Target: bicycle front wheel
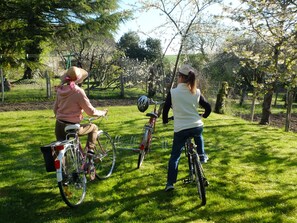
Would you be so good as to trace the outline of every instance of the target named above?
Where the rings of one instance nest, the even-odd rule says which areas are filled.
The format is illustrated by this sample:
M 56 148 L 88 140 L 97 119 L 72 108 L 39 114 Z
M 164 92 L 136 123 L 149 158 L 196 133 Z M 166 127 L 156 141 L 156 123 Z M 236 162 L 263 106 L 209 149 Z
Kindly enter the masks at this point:
M 104 179 L 109 177 L 112 173 L 115 166 L 116 156 L 116 150 L 113 142 L 111 138 L 108 133 L 103 131 L 99 131 L 97 138 L 97 144 L 95 149 L 94 150 L 94 163 L 96 171 L 96 177 L 100 179 Z
M 199 158 L 197 154 L 193 154 L 195 155 L 192 155 L 193 166 L 194 168 L 195 182 L 197 186 L 199 197 L 201 200 L 201 205 L 206 205 L 206 191 L 204 181 L 205 183 L 205 178 L 203 172 L 201 164 L 198 160 Z
M 62 174 L 62 181 L 58 182 L 58 186 L 63 200 L 69 207 L 75 207 L 82 203 L 85 197 L 86 193 L 86 184 L 87 182 L 85 174 L 81 167 L 82 167 L 82 160 L 80 152 L 73 147 L 73 145 L 69 145 L 65 150 L 64 154 L 62 158 L 61 166 Z

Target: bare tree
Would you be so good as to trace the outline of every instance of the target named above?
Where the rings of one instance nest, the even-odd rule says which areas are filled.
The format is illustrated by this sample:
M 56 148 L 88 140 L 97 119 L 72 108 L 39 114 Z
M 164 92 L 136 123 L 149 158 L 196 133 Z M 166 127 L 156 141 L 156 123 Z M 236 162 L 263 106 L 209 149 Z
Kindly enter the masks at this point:
M 169 48 L 175 43 L 174 41 L 178 39 L 178 51 L 177 56 L 173 70 L 169 87 L 172 87 L 179 62 L 181 54 L 184 52 L 184 48 L 186 44 L 189 39 L 193 34 L 194 31 L 196 34 L 198 30 L 197 27 L 203 27 L 203 24 L 201 24 L 203 13 L 207 8 L 216 3 L 223 2 L 220 0 L 201 0 L 203 1 L 195 0 L 158 0 L 146 1 L 142 0 L 141 2 L 144 10 L 149 10 L 153 9 L 158 10 L 167 18 L 164 24 L 160 24 L 160 26 L 155 29 L 163 30 L 163 34 L 166 33 L 165 39 L 166 37 L 168 40 L 168 44 L 165 50 L 164 55 Z M 173 30 L 173 32 L 168 32 L 169 30 Z

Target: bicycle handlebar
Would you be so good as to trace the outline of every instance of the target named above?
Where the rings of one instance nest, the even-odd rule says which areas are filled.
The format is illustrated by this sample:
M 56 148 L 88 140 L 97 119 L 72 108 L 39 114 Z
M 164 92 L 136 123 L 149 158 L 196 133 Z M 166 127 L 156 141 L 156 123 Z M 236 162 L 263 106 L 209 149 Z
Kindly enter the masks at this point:
M 155 101 L 151 98 L 149 98 L 149 102 L 157 105 L 160 104 L 166 103 L 163 101 L 161 102 Z
M 107 119 L 107 115 L 103 116 L 94 117 L 96 116 L 92 117 L 94 116 L 90 117 L 84 117 L 83 120 L 86 121 L 91 122 L 98 119 L 103 118 Z
M 174 120 L 174 116 L 170 116 L 172 117 L 168 117 L 168 120 L 171 120 L 169 121 Z

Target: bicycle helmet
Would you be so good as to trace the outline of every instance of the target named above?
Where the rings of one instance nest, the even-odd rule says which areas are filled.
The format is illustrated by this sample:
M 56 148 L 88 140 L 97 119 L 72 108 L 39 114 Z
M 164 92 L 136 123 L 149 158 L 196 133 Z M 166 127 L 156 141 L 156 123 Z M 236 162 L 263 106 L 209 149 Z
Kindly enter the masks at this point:
M 149 101 L 148 97 L 143 95 L 144 96 L 139 97 L 137 101 L 137 106 L 139 111 L 141 112 L 145 112 L 147 109 L 149 105 Z

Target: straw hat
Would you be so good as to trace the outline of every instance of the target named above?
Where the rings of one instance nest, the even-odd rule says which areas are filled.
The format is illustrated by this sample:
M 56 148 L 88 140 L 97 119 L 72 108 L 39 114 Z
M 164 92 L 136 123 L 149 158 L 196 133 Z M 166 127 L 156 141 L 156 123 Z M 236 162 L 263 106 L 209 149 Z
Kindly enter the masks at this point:
M 88 72 L 85 70 L 81 68 L 75 67 L 77 66 L 71 66 L 61 77 L 61 81 L 64 83 L 68 82 L 73 81 L 77 84 L 79 84 L 83 82 L 88 76 Z

